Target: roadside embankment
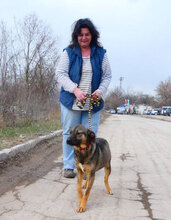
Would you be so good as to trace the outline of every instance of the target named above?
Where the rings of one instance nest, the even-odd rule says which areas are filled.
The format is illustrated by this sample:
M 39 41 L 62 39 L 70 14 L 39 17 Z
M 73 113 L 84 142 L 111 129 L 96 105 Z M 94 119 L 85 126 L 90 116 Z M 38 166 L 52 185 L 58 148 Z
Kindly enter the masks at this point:
M 59 131 L 56 131 L 48 135 L 42 136 L 37 138 L 33 140 L 31 140 L 25 143 L 17 145 L 13 147 L 6 149 L 1 150 L 0 153 L 0 163 L 5 160 L 9 158 L 13 157 L 18 153 L 23 152 L 23 153 L 28 151 L 33 148 L 38 144 L 46 140 L 48 140 L 56 136 L 58 136 L 62 134 L 62 130 L 57 130 Z

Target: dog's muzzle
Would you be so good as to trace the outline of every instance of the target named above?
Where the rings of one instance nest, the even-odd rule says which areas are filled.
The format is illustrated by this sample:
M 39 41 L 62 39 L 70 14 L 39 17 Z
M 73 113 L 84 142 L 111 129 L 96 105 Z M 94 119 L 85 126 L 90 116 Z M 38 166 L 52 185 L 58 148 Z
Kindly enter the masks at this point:
M 77 138 L 69 137 L 68 137 L 67 141 L 66 141 L 68 145 L 72 145 L 73 147 L 73 145 L 78 146 L 81 144 L 81 141 L 76 139 Z
M 67 142 L 68 145 L 72 145 L 72 141 L 70 137 L 69 137 L 66 142 Z

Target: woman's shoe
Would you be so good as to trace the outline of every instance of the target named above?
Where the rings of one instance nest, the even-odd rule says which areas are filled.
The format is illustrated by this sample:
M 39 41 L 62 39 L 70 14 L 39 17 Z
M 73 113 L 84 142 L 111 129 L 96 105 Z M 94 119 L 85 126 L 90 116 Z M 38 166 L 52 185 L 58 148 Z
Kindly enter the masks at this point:
M 76 174 L 73 169 L 64 169 L 64 177 L 67 178 L 75 178 Z

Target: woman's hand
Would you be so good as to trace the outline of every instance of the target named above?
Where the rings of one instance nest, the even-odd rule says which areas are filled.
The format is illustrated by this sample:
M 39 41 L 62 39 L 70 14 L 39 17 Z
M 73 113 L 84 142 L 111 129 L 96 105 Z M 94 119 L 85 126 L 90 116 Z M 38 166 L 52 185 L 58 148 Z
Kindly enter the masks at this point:
M 96 90 L 96 91 L 92 93 L 93 99 L 95 99 L 96 101 L 97 96 L 100 100 L 101 99 L 101 95 L 99 90 Z
M 86 93 L 84 93 L 81 89 L 77 88 L 75 88 L 73 92 L 76 97 L 78 100 L 79 101 L 81 102 L 85 99 Z

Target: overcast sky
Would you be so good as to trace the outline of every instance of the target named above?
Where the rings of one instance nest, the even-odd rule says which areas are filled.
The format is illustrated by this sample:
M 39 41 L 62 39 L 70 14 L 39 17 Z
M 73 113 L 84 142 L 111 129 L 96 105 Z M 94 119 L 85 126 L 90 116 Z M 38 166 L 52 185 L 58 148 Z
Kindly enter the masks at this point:
M 80 0 L 0 0 L 0 19 L 6 22 L 8 26 L 13 25 L 14 17 L 21 20 L 27 15 L 34 13 L 41 19 L 50 26 L 54 34 L 58 36 L 60 53 L 69 43 L 71 38 L 71 26 L 77 19 L 87 17 L 91 19 L 99 30 L 102 44 L 107 51 L 111 66 L 113 78 L 109 88 L 111 88 L 119 85 L 119 78 L 124 77 L 122 87 L 126 90 L 133 90 L 136 92 L 142 92 L 145 94 L 155 95 L 155 90 L 159 83 L 168 79 L 171 75 L 171 0 L 85 0 L 87 1 Z

